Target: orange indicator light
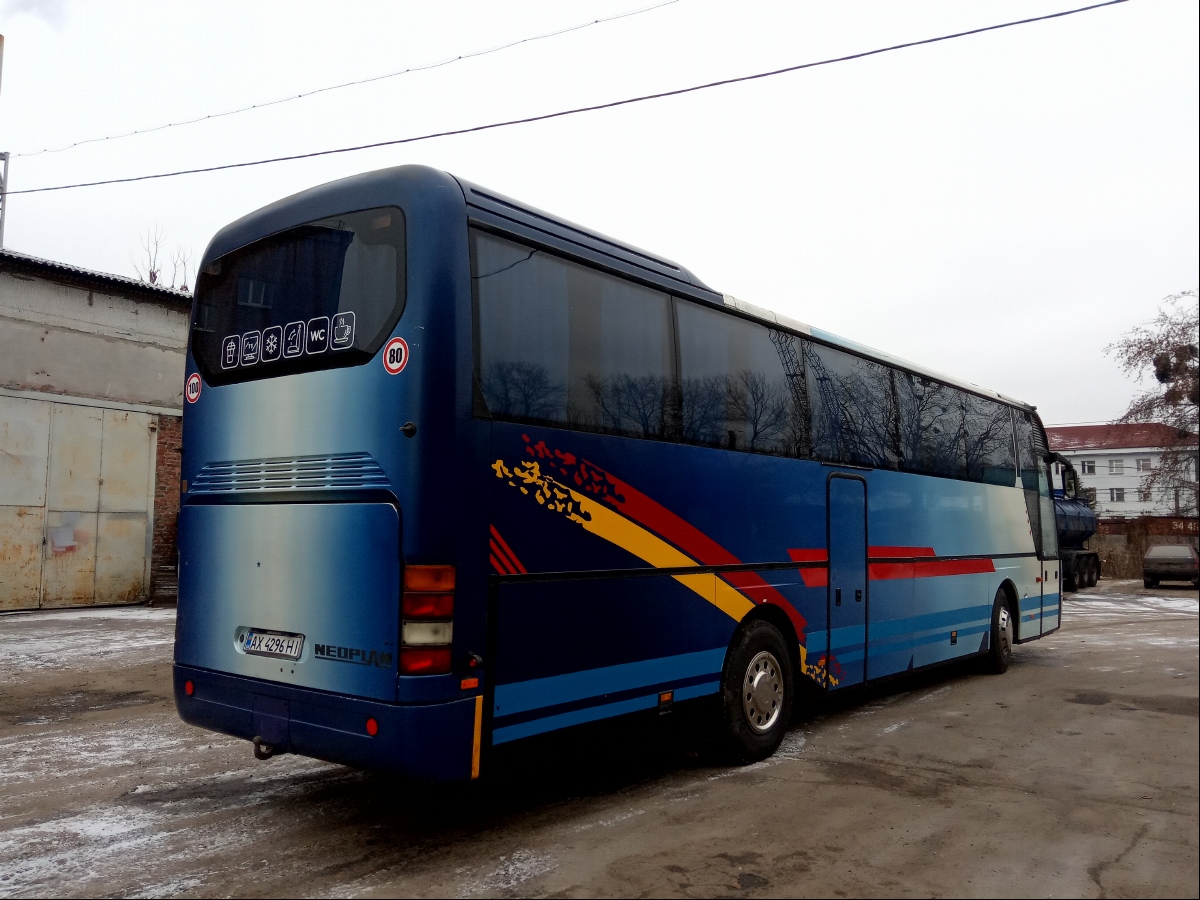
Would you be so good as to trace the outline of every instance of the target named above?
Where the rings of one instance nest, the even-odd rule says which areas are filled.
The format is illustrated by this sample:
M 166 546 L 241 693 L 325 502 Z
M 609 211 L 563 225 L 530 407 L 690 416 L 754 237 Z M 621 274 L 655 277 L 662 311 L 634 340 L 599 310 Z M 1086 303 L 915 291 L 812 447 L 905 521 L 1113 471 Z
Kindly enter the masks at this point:
M 461 683 L 461 689 L 465 690 L 477 688 L 479 685 L 479 677 L 470 677 L 462 680 Z

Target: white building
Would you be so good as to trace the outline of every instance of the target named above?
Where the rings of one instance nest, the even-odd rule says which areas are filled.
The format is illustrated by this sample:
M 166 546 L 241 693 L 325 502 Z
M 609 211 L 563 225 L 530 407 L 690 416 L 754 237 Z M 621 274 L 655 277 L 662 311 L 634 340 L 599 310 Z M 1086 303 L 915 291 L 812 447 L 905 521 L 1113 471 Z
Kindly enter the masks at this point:
M 1117 424 L 1085 426 L 1049 426 L 1046 430 L 1051 449 L 1070 459 L 1080 478 L 1081 487 L 1094 500 L 1097 514 L 1102 518 L 1132 518 L 1146 516 L 1174 516 L 1194 514 L 1196 502 L 1195 491 L 1196 463 L 1194 454 L 1191 465 L 1192 488 L 1150 488 L 1147 477 L 1160 466 L 1163 447 L 1179 445 L 1179 433 L 1172 427 L 1159 424 Z M 1195 455 L 1196 438 L 1192 435 L 1190 442 Z

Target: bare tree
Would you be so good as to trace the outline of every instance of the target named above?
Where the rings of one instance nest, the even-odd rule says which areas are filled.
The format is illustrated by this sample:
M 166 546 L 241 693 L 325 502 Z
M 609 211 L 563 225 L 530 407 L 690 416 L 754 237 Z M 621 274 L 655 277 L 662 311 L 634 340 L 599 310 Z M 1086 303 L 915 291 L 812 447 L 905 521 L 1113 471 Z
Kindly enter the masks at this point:
M 189 270 L 192 260 L 191 254 L 177 245 L 172 258 L 172 274 L 171 287 L 185 292 L 189 290 Z
M 131 257 L 131 262 L 139 280 L 147 283 L 189 292 L 189 274 L 193 258 L 191 253 L 177 244 L 170 261 L 172 271 L 169 285 L 165 276 L 166 262 L 161 259 L 165 252 L 164 232 L 160 225 L 146 230 L 140 241 L 142 252 L 139 258 Z
M 1174 430 L 1174 443 L 1161 449 L 1160 465 L 1144 479 L 1144 490 L 1159 492 L 1175 504 L 1177 514 L 1194 514 L 1197 509 L 1197 434 L 1200 424 L 1200 317 L 1195 289 L 1165 297 L 1155 319 L 1134 328 L 1120 340 L 1106 347 L 1105 352 L 1115 356 L 1122 371 L 1140 380 L 1149 372 L 1156 382 L 1155 386 L 1135 396 L 1119 421 L 1127 423 L 1152 423 L 1165 425 Z
M 163 243 L 163 231 L 161 227 L 156 225 L 153 229 L 147 229 L 140 241 L 143 253 L 140 258 L 134 258 L 131 254 L 131 262 L 139 280 L 152 284 L 160 284 L 162 269 L 159 258 Z

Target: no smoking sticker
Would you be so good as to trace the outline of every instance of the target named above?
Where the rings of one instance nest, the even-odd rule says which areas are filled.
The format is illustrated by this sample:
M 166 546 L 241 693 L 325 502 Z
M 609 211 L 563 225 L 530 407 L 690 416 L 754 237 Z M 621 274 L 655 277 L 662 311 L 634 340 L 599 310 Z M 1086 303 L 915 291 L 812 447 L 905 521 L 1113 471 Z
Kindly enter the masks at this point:
M 200 397 L 202 387 L 201 376 L 197 373 L 192 373 L 187 380 L 185 388 L 185 395 L 189 403 L 195 403 Z
M 405 367 L 409 359 L 409 347 L 403 338 L 396 337 L 388 341 L 383 350 L 383 364 L 386 371 L 392 375 L 398 375 Z

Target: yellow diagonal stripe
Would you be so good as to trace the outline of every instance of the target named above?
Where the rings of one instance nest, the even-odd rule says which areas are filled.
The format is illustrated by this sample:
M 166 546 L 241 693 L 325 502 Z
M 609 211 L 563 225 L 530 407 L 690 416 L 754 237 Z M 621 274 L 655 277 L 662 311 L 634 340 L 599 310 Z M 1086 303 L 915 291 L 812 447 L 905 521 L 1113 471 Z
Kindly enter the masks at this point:
M 657 568 L 699 566 L 697 562 L 645 529 L 600 503 L 572 490 L 571 495 L 580 510 L 588 515 L 588 520 L 581 523 L 585 529 L 622 548 Z M 738 622 L 754 608 L 749 599 L 712 573 L 672 576 L 680 583 L 687 587 Z

